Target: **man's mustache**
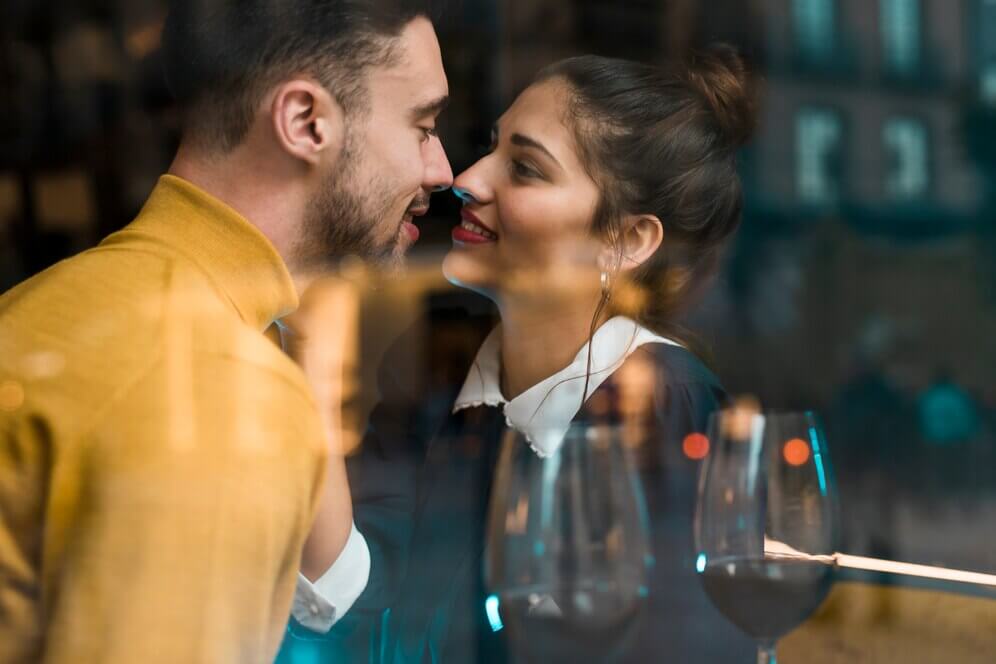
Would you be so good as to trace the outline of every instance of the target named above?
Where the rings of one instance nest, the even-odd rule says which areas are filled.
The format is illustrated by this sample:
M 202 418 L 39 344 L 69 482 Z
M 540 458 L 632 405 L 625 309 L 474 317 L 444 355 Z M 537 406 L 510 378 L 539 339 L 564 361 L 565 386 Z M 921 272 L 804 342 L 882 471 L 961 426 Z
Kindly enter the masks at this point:
M 420 193 L 416 195 L 408 207 L 408 211 L 417 210 L 423 210 L 429 207 L 430 203 L 430 194 L 425 191 L 420 191 Z

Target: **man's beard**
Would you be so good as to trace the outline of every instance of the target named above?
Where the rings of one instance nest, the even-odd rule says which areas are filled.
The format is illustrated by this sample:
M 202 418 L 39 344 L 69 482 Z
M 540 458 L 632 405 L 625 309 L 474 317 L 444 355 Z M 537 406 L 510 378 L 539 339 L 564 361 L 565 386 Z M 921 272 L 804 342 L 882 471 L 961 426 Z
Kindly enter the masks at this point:
M 344 257 L 353 256 L 383 266 L 393 266 L 403 259 L 397 234 L 392 235 L 387 241 L 378 241 L 374 235 L 389 213 L 389 203 L 378 205 L 370 193 L 384 190 L 374 182 L 361 183 L 354 175 L 358 164 L 354 150 L 347 144 L 336 168 L 318 194 L 309 204 L 303 228 L 303 235 L 297 249 L 297 262 L 308 269 L 323 270 L 336 266 Z M 398 219 L 398 231 L 402 222 Z

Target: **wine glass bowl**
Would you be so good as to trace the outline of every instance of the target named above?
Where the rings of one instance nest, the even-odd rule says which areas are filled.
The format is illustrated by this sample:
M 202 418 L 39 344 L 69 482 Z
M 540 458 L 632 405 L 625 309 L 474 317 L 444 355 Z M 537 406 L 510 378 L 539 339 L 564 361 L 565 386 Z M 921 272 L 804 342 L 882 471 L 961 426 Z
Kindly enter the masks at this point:
M 509 642 L 518 659 L 525 661 L 611 661 L 613 653 L 634 629 L 647 598 L 648 541 L 646 511 L 638 481 L 616 427 L 573 425 L 553 454 L 543 459 L 535 453 L 521 435 L 510 430 L 504 439 L 492 490 L 485 558 L 485 576 L 497 622 L 508 629 Z
M 838 530 L 836 499 L 825 438 L 814 412 L 759 412 L 755 409 L 739 407 L 718 412 L 711 417 L 707 435 L 713 447 L 701 471 L 695 519 L 696 567 L 704 588 L 714 605 L 734 624 L 759 642 L 759 662 L 775 662 L 774 642 L 807 619 L 820 605 L 831 587 Z

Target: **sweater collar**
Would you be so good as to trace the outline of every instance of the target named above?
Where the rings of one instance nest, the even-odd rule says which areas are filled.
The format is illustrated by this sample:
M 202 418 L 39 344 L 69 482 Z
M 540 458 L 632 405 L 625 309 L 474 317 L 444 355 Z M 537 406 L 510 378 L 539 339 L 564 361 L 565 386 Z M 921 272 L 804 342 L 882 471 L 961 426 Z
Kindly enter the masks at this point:
M 557 451 L 574 418 L 587 399 L 637 348 L 648 343 L 680 344 L 656 334 L 627 317 L 617 316 L 605 322 L 592 337 L 591 371 L 587 394 L 582 398 L 587 372 L 589 343 L 583 346 L 569 365 L 509 401 L 502 395 L 500 387 L 500 371 L 501 325 L 495 328 L 482 345 L 453 407 L 453 413 L 466 408 L 485 405 L 503 408 L 507 425 L 523 434 L 535 452 L 542 457 L 549 457 Z
M 284 261 L 267 238 L 243 216 L 224 203 L 186 180 L 168 174 L 162 176 L 136 220 L 118 235 L 147 237 L 168 245 L 194 262 L 238 312 L 244 322 L 261 331 L 275 321 L 296 309 L 299 302 L 294 284 Z M 104 242 L 113 244 L 115 235 Z

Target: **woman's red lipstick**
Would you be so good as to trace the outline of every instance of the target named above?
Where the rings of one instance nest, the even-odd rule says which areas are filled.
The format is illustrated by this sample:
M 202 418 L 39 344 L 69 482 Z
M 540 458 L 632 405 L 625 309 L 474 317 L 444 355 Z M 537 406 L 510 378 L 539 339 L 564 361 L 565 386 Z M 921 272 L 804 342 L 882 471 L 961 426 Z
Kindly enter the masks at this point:
M 491 231 L 470 211 L 465 208 L 461 210 L 461 224 L 455 227 L 452 232 L 452 237 L 454 241 L 466 244 L 482 244 L 492 242 L 496 240 L 497 236 Z

